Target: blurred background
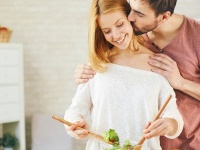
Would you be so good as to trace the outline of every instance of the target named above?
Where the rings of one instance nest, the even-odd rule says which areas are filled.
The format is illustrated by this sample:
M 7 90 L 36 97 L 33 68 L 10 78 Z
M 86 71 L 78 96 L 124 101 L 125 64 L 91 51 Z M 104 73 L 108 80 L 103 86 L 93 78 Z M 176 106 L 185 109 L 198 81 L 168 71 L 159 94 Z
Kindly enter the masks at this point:
M 24 75 L 23 79 L 24 83 L 24 103 L 25 109 L 24 113 L 25 119 L 25 128 L 26 150 L 31 150 L 32 146 L 32 117 L 36 114 L 48 114 L 50 115 L 55 114 L 63 116 L 64 112 L 68 107 L 74 94 L 76 89 L 76 85 L 74 81 L 74 71 L 77 65 L 87 62 L 87 19 L 90 0 L 77 0 L 75 1 L 69 0 L 0 0 L 0 26 L 5 26 L 12 30 L 12 35 L 10 39 L 10 43 L 19 43 L 23 45 L 23 57 Z M 177 6 L 175 10 L 176 13 L 180 13 L 192 18 L 200 20 L 200 0 L 178 0 Z M 72 139 L 72 150 L 80 150 L 84 149 L 85 141 L 80 141 Z

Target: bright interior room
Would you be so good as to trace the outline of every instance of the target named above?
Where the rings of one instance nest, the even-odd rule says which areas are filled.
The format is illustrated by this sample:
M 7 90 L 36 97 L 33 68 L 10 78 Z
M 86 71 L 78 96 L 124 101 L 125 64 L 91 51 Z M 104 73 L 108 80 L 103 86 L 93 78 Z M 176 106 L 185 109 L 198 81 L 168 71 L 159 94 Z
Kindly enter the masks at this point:
M 0 9 L 0 27 L 5 28 L 8 32 L 8 39 L 0 40 L 0 137 L 3 137 L 4 133 L 10 133 L 15 135 L 18 141 L 18 145 L 15 150 L 85 150 L 86 140 L 77 140 L 69 136 L 66 132 L 63 124 L 53 119 L 51 115 L 56 115 L 63 118 L 65 111 L 69 106 L 76 91 L 77 86 L 75 82 L 74 74 L 77 66 L 88 62 L 87 48 L 88 30 L 88 13 L 91 0 L 80 0 L 76 1 L 68 0 L 8 0 L 1 0 Z M 200 0 L 178 0 L 175 13 L 182 14 L 200 21 Z M 0 150 L 4 150 L 2 146 Z

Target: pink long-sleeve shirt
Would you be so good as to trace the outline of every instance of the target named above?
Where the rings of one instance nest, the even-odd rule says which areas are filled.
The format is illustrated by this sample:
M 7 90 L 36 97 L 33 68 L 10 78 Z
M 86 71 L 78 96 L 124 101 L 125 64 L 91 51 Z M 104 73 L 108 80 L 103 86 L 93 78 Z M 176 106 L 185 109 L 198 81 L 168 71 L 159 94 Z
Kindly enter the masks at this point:
M 176 61 L 181 74 L 184 78 L 200 84 L 200 23 L 192 19 L 188 18 L 184 16 L 184 20 L 182 25 L 178 34 L 171 43 L 162 49 L 163 53 L 169 56 Z M 200 149 L 200 101 L 180 91 L 175 90 L 177 97 L 177 102 L 178 108 L 182 115 L 184 122 L 184 129 L 181 135 L 177 138 L 172 140 L 164 138 L 161 140 L 162 144 L 163 150 L 171 150 L 174 148 L 179 148 L 182 150 L 196 150 Z M 146 34 L 144 37 L 146 41 L 145 46 L 155 52 L 160 52 L 160 49 L 156 48 Z

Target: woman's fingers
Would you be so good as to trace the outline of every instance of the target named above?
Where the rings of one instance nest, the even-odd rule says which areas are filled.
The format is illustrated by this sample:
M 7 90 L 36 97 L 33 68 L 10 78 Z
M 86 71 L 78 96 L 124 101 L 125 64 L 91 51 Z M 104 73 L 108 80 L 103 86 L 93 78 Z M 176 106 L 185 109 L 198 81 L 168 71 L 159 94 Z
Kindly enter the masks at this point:
M 82 139 L 88 136 L 88 132 L 89 133 L 86 127 L 87 127 L 87 123 L 83 120 L 79 120 L 81 121 L 77 121 L 73 123 L 75 125 L 69 126 L 65 125 L 66 131 L 73 137 L 77 139 Z
M 148 139 L 156 136 L 160 136 L 165 135 L 169 132 L 169 128 L 170 124 L 168 123 L 167 119 L 159 119 L 155 121 L 156 122 L 151 123 L 151 125 L 147 128 L 144 129 L 145 137 L 146 138 Z

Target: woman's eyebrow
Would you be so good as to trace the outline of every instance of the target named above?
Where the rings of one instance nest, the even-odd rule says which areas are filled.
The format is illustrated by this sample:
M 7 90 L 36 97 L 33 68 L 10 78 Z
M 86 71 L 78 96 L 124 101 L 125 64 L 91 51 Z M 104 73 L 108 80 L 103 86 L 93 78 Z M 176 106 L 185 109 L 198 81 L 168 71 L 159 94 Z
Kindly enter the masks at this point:
M 116 25 L 116 24 L 122 20 L 123 20 L 123 18 L 119 18 L 114 24 Z M 106 30 L 110 28 L 104 27 L 102 27 L 101 30 Z

